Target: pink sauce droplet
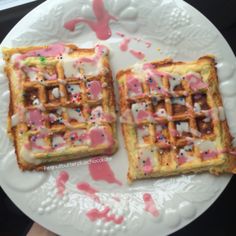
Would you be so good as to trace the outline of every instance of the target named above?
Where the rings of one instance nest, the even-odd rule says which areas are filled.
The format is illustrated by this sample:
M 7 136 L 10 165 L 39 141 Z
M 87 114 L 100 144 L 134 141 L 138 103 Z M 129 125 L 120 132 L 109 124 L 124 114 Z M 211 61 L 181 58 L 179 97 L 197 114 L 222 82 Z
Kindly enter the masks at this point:
M 179 165 L 181 165 L 187 162 L 188 158 L 187 160 L 187 157 L 183 156 L 179 156 L 177 160 Z
M 102 90 L 102 87 L 100 82 L 98 81 L 92 81 L 88 83 L 88 91 L 91 95 L 92 99 L 98 99 L 101 94 Z
M 196 91 L 200 89 L 203 89 L 208 87 L 208 84 L 202 81 L 202 78 L 199 77 L 193 74 L 188 74 L 190 75 L 185 76 L 185 78 L 189 83 L 190 88 L 194 91 Z
M 95 128 L 95 129 L 90 130 L 89 135 L 91 142 L 91 146 L 93 147 L 97 146 L 101 144 L 104 144 L 106 140 L 105 134 L 104 130 L 99 128 Z
M 143 195 L 143 201 L 144 199 L 145 206 L 144 210 L 150 213 L 155 217 L 158 217 L 160 215 L 158 210 L 157 209 L 154 201 L 151 195 L 152 194 L 146 193 L 144 194 Z
M 44 76 L 45 79 L 48 80 L 57 80 L 57 74 L 50 75 L 45 73 Z
M 216 151 L 206 151 L 208 152 L 203 152 L 202 151 L 201 156 L 204 160 L 208 160 L 216 157 L 219 153 Z
M 91 184 L 84 182 L 80 182 L 82 183 L 77 183 L 76 188 L 77 186 L 77 189 L 82 191 L 84 192 L 95 201 L 99 203 L 100 203 L 100 200 L 98 196 L 96 196 L 96 193 L 99 191 L 97 190 L 90 185 Z
M 116 179 L 114 174 L 107 161 L 102 160 L 101 157 L 94 157 L 89 164 L 89 171 L 92 178 L 97 181 L 102 180 L 107 182 L 108 183 L 114 183 L 121 186 L 123 184 L 118 180 Z
M 140 121 L 141 121 L 148 118 L 149 117 L 149 113 L 147 111 L 141 110 L 140 110 L 137 115 L 137 120 Z
M 150 158 L 146 158 L 148 159 L 146 160 L 144 165 L 143 168 L 144 173 L 148 173 L 152 172 L 153 168 L 152 169 L 152 164 Z
M 62 196 L 64 195 L 65 187 L 66 182 L 69 180 L 69 174 L 65 171 L 61 171 L 56 179 L 56 183 L 57 193 L 58 195 Z
M 143 52 L 131 49 L 128 51 L 135 57 L 140 60 L 143 60 L 145 58 L 145 54 Z
M 115 17 L 110 15 L 107 11 L 104 6 L 103 0 L 93 0 L 93 10 L 96 17 L 96 20 L 87 20 L 83 18 L 77 18 L 67 22 L 64 25 L 65 28 L 71 31 L 74 31 L 77 24 L 84 23 L 88 25 L 96 34 L 97 38 L 102 39 L 100 40 L 105 40 L 111 37 L 112 33 L 109 25 L 109 21 L 112 20 L 117 20 Z
M 111 222 L 111 221 L 116 224 L 120 224 L 124 221 L 124 217 L 123 216 L 117 217 L 113 214 L 109 215 L 108 214 L 110 210 L 110 208 L 109 207 L 105 207 L 104 210 L 100 211 L 99 210 L 95 208 L 90 210 L 86 213 L 87 217 L 92 221 L 95 221 L 99 219 L 104 219 L 106 223 L 107 222 Z
M 43 124 L 43 117 L 41 111 L 38 109 L 32 109 L 34 110 L 29 110 L 29 124 L 32 125 L 36 126 L 37 127 L 41 127 Z
M 129 90 L 137 95 L 140 94 L 142 94 L 142 89 L 140 81 L 137 78 L 130 76 L 127 81 L 127 86 Z
M 123 51 L 127 51 L 128 50 L 128 46 L 131 40 L 132 39 L 126 38 L 124 38 L 120 44 L 120 50 Z

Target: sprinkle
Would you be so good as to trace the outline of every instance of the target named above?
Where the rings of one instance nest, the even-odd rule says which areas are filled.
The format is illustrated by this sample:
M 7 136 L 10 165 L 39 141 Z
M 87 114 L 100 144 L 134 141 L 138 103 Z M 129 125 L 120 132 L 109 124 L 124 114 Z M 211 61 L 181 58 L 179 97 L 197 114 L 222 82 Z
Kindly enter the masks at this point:
M 40 56 L 39 60 L 43 63 L 47 60 L 45 59 L 47 58 Z

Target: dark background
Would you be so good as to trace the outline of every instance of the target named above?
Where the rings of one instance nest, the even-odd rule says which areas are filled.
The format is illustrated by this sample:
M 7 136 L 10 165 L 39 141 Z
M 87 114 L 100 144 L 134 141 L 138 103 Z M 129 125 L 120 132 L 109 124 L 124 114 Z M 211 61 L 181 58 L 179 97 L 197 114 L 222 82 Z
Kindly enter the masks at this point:
M 198 235 L 207 236 L 235 236 L 236 234 L 236 176 L 234 176 L 222 194 L 210 208 L 193 222 L 184 228 L 171 235 L 173 236 L 200 236 Z M 236 54 L 236 0 L 185 0 L 189 3 L 203 13 L 207 18 L 211 20 L 224 36 Z M 0 188 L 0 236 L 25 236 L 32 223 L 32 221 L 17 208 Z M 33 8 L 43 1 L 41 0 L 34 3 L 32 3 L 0 12 L 0 43 L 5 36 L 18 21 Z M 152 235 L 156 235 L 154 231 Z

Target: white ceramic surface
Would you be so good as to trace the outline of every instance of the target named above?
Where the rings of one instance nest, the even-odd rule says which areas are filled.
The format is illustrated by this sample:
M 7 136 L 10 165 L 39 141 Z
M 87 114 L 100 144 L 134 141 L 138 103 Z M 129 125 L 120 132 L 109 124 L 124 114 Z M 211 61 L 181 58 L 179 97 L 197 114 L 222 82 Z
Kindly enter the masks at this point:
M 108 184 L 103 181 L 95 181 L 90 177 L 87 164 L 66 168 L 70 176 L 69 180 L 66 184 L 66 189 L 63 197 L 57 196 L 55 188 L 55 180 L 61 169 L 53 170 L 43 173 L 23 173 L 18 170 L 12 145 L 6 134 L 6 116 L 8 107 L 9 95 L 7 81 L 4 75 L 0 73 L 0 120 L 1 124 L 0 133 L 0 182 L 2 187 L 19 208 L 34 220 L 60 235 L 124 235 L 155 235 L 167 235 L 181 228 L 193 220 L 208 208 L 221 193 L 229 181 L 231 176 L 224 176 L 216 177 L 208 174 L 188 175 L 155 180 L 139 181 L 130 186 L 126 184 L 127 157 L 119 127 L 120 149 L 112 158 L 109 163 L 117 178 L 124 184 L 120 187 L 115 184 Z M 111 50 L 111 63 L 114 74 L 121 69 L 139 61 L 128 52 L 120 52 L 119 45 L 122 39 L 115 33 L 118 31 L 123 33 L 127 36 L 136 36 L 152 42 L 152 46 L 148 49 L 144 43 L 133 40 L 130 44 L 130 48 L 145 52 L 147 60 L 161 59 L 170 56 L 177 60 L 193 60 L 205 54 L 214 54 L 217 58 L 221 91 L 227 117 L 232 135 L 236 135 L 236 125 L 234 121 L 236 114 L 236 76 L 235 57 L 225 40 L 212 24 L 196 10 L 181 0 L 152 0 L 148 1 L 136 0 L 104 0 L 106 8 L 118 21 L 110 21 L 113 36 L 103 43 L 109 46 Z M 81 25 L 72 33 L 63 28 L 63 24 L 72 18 L 80 16 L 93 19 L 92 1 L 82 0 L 65 0 L 52 1 L 48 0 L 32 11 L 17 24 L 2 42 L 2 46 L 15 46 L 48 44 L 59 41 L 72 42 L 87 47 L 94 45 L 98 41 L 92 31 L 86 26 Z M 91 222 L 86 215 L 87 210 L 96 207 L 103 210 L 102 205 L 93 201 L 75 188 L 78 181 L 86 181 L 101 191 L 98 194 L 102 202 L 111 207 L 113 213 L 117 216 L 121 215 L 125 216 L 123 224 L 118 225 L 100 220 Z M 160 213 L 160 217 L 154 217 L 144 210 L 143 196 L 146 192 L 151 193 L 153 198 Z M 4 62 L 0 61 L 0 72 Z M 119 203 L 115 198 L 120 198 Z

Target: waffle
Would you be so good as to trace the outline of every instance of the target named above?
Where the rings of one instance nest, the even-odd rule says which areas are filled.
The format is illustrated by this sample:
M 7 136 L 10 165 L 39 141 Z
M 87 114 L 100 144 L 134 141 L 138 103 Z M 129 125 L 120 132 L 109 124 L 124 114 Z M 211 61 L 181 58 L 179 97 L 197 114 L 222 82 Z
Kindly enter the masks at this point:
M 154 62 L 142 64 L 137 64 L 130 68 L 118 72 L 117 77 L 119 88 L 122 129 L 129 160 L 128 180 L 131 182 L 136 179 L 174 175 L 192 172 L 208 171 L 211 173 L 218 174 L 224 172 L 235 172 L 235 158 L 229 154 L 232 140 L 224 114 L 221 97 L 219 93 L 217 73 L 215 66 L 215 59 L 211 56 L 205 56 L 193 62 L 174 62 L 170 59 L 158 62 Z
M 26 170 L 44 170 L 47 165 L 96 155 L 111 154 L 117 150 L 116 125 L 115 104 L 112 76 L 109 64 L 109 50 L 104 46 L 98 44 L 95 48 L 85 49 L 79 48 L 74 45 L 55 44 L 50 46 L 3 49 L 3 53 L 6 64 L 5 71 L 8 77 L 11 98 L 10 99 L 8 126 L 9 133 L 13 139 L 18 163 L 21 169 Z

